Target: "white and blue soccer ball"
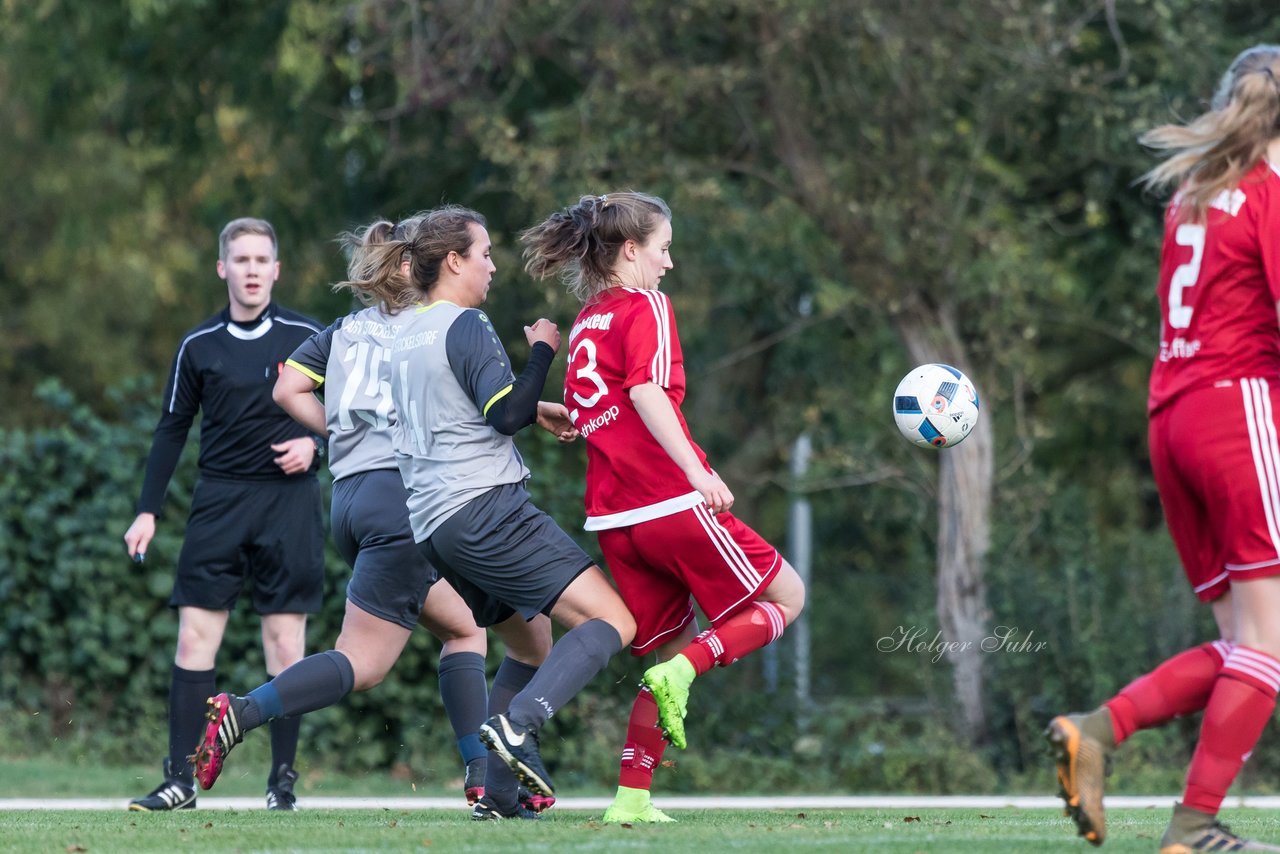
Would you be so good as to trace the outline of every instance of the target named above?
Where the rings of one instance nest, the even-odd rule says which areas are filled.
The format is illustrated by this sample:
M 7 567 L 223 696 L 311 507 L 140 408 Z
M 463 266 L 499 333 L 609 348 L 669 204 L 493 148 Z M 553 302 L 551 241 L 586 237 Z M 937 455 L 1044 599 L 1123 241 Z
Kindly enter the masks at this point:
M 963 441 L 974 430 L 979 414 L 979 397 L 975 386 L 963 372 L 951 366 L 939 363 L 930 363 L 914 368 L 898 384 L 894 397 L 894 417 L 899 430 L 907 440 L 918 446 L 940 448 L 951 447 Z

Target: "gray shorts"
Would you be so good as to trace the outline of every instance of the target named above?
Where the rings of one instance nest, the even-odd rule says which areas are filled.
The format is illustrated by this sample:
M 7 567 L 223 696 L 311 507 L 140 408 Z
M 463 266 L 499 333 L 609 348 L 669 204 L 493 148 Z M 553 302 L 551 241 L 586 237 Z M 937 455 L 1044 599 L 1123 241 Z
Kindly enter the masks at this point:
M 344 477 L 334 483 L 331 507 L 331 524 L 333 540 L 339 552 L 353 570 L 347 590 L 347 599 L 367 613 L 411 630 L 415 627 L 427 591 L 437 578 L 436 572 L 414 543 L 406 503 L 406 492 L 398 470 L 376 470 Z
M 595 562 L 546 514 L 533 505 L 522 483 L 499 486 L 470 501 L 441 525 L 418 547 L 468 604 L 479 626 L 498 624 L 518 611 L 528 621 L 540 613 L 548 613 L 568 584 Z

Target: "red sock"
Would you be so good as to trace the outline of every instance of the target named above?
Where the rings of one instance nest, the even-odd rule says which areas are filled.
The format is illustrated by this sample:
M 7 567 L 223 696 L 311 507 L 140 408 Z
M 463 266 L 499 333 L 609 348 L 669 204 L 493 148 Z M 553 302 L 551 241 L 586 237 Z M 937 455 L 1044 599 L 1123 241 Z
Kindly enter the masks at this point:
M 1280 687 L 1280 662 L 1268 654 L 1236 644 L 1233 648 L 1216 680 L 1204 714 L 1200 737 L 1189 770 L 1183 800 L 1184 806 L 1215 816 L 1231 784 L 1251 752 L 1275 708 L 1277 692 Z
M 1105 704 L 1109 707 L 1116 746 L 1137 731 L 1162 724 L 1173 718 L 1202 710 L 1208 702 L 1216 678 L 1232 646 L 1226 641 L 1219 640 L 1184 651 L 1165 661 L 1154 670 L 1136 679 Z
M 658 713 L 656 704 L 648 687 L 642 687 L 633 705 L 628 724 L 627 737 L 622 756 L 619 778 L 619 786 L 647 790 L 651 788 L 654 768 L 660 763 L 667 743 L 658 725 Z
M 693 665 L 697 674 L 702 675 L 716 665 L 726 666 L 782 636 L 785 620 L 780 608 L 771 602 L 755 601 L 748 607 L 716 627 L 703 632 L 681 652 Z

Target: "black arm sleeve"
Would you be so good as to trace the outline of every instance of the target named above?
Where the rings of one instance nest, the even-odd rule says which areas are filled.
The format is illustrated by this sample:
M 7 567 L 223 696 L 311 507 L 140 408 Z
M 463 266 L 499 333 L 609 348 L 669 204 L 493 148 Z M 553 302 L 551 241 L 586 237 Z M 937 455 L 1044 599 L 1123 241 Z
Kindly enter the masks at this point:
M 179 416 L 165 415 L 155 431 L 146 467 L 141 496 L 137 506 L 137 512 L 159 513 L 162 507 L 169 482 L 176 468 L 187 439 L 191 420 Z
M 486 421 L 496 430 L 505 435 L 513 435 L 523 428 L 536 422 L 538 401 L 556 351 L 544 342 L 537 342 L 533 346 L 529 360 L 524 369 L 515 380 L 511 391 L 493 404 L 486 415 Z
M 177 466 L 188 437 L 189 431 L 200 405 L 201 395 L 199 373 L 194 369 L 190 355 L 184 358 L 184 348 L 178 348 L 165 391 L 163 412 L 156 426 L 145 470 L 143 485 L 136 511 L 158 514 L 163 505 L 169 482 Z

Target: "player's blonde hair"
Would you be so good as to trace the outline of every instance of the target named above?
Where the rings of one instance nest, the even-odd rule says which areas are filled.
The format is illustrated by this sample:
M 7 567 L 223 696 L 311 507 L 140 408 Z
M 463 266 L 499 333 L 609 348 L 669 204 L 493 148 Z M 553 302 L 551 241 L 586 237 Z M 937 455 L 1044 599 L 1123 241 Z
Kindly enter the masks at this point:
M 334 290 L 349 289 L 366 305 L 378 304 L 385 314 L 393 314 L 425 297 L 438 280 L 442 263 L 451 251 L 467 257 L 472 244 L 471 224 L 486 226 L 486 219 L 478 212 L 456 205 L 450 205 L 416 214 L 394 224 L 384 218 L 338 237 L 350 252 L 347 279 L 333 285 Z M 401 269 L 404 261 L 410 262 L 407 276 Z
M 539 280 L 559 273 L 570 293 L 585 303 L 600 292 L 618 284 L 613 268 L 623 244 L 629 239 L 643 245 L 655 231 L 660 219 L 672 220 L 670 208 L 661 198 L 643 193 L 626 191 L 597 196 L 582 196 L 576 204 L 553 214 L 541 223 L 524 231 L 519 238 L 524 245 L 525 271 Z
M 1260 44 L 1245 50 L 1235 58 L 1222 78 L 1209 110 L 1186 124 L 1170 124 L 1157 127 L 1143 134 L 1139 140 L 1148 147 L 1171 152 L 1167 158 L 1143 176 L 1142 182 L 1151 189 L 1179 184 L 1178 215 L 1182 220 L 1201 221 L 1213 199 L 1222 191 L 1236 187 L 1245 175 L 1265 155 L 1268 144 L 1280 135 L 1280 45 Z

